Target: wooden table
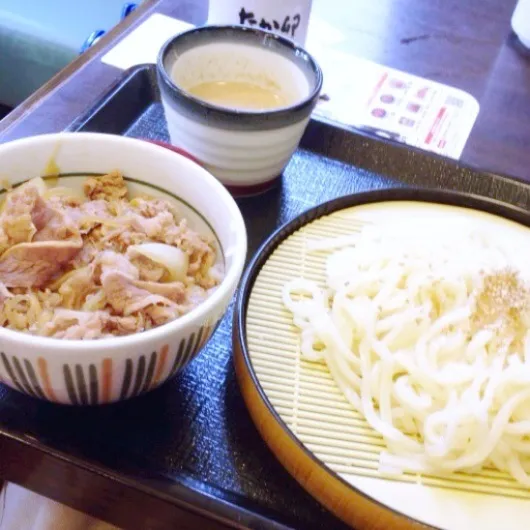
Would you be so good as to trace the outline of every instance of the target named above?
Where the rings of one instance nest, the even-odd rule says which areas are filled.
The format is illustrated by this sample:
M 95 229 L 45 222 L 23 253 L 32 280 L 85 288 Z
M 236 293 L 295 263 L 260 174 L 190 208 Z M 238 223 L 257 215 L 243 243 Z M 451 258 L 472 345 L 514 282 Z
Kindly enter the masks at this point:
M 314 14 L 344 35 L 341 46 L 343 50 L 389 66 L 466 90 L 477 98 L 481 106 L 480 113 L 462 157 L 462 162 L 491 171 L 515 176 L 530 182 L 530 54 L 519 45 L 510 31 L 510 19 L 516 0 L 433 0 L 429 2 L 421 0 L 314 0 Z M 200 514 L 189 509 L 193 504 L 193 495 L 181 506 L 150 495 L 151 489 L 163 486 L 146 481 L 134 489 L 126 479 L 118 481 L 89 462 L 73 459 L 66 460 L 52 451 L 44 455 L 30 437 L 7 436 L 0 430 L 0 477 L 17 482 L 45 495 L 125 527 L 164 528 L 178 524 L 179 528 L 224 527 L 221 521 L 205 523 Z M 63 130 L 78 115 L 90 107 L 106 89 L 118 80 L 123 72 L 100 62 L 102 55 L 125 35 L 153 13 L 160 12 L 197 24 L 206 20 L 206 2 L 201 0 L 147 0 L 137 11 L 104 37 L 97 45 L 68 66 L 47 84 L 0 122 L 0 142 L 36 134 Z M 167 491 L 178 486 L 164 484 Z M 126 496 L 126 504 L 119 499 Z
M 344 34 L 340 46 L 343 50 L 389 66 L 466 90 L 479 101 L 481 108 L 478 118 L 461 159 L 465 163 L 485 169 L 530 180 L 530 70 L 530 53 L 520 45 L 510 29 L 510 19 L 516 0 L 437 0 L 429 3 L 419 0 L 357 0 L 353 3 L 347 0 L 314 0 L 313 14 Z M 122 74 L 119 70 L 100 62 L 102 55 L 129 31 L 154 12 L 160 12 L 197 24 L 206 21 L 206 0 L 147 0 L 140 9 L 103 38 L 98 45 L 69 65 L 46 85 L 0 122 L 0 142 L 34 134 L 62 130 L 77 115 L 91 106 L 101 93 Z

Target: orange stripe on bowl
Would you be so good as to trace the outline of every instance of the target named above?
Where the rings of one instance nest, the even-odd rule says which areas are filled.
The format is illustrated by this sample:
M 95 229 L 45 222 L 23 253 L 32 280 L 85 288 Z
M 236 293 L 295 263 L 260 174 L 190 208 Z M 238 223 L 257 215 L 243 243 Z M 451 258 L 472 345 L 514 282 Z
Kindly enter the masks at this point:
M 156 386 L 160 381 L 166 362 L 168 354 L 169 347 L 166 343 L 166 345 L 162 346 L 154 378 L 153 379 L 152 387 Z
M 102 395 L 101 399 L 102 403 L 108 403 L 111 398 L 112 376 L 112 359 L 108 358 L 104 358 L 102 362 Z
M 51 383 L 48 371 L 47 362 L 44 358 L 40 357 L 37 360 L 37 364 L 40 377 L 42 381 L 42 384 L 45 395 L 52 401 L 57 401 L 56 396 L 51 386 Z

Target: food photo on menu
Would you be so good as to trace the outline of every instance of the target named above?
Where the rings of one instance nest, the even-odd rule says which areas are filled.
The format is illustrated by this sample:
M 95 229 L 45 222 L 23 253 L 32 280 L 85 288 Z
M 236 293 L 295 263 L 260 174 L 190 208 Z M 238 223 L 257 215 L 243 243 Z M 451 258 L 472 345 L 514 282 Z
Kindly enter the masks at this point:
M 181 528 L 353 529 L 519 530 L 530 517 L 530 150 L 530 133 L 523 118 L 530 96 L 521 79 L 530 72 L 530 0 L 436 6 L 412 0 L 407 18 L 396 1 L 292 0 L 168 0 L 23 3 L 0 0 L 0 320 L 0 530 L 121 530 Z

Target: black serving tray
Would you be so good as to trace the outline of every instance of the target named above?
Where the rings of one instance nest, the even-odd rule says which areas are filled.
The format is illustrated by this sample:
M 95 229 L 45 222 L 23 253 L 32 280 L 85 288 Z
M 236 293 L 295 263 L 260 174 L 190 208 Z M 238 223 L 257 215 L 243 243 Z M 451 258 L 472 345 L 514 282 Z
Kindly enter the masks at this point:
M 75 466 L 94 469 L 124 487 L 141 489 L 153 496 L 186 508 L 202 516 L 239 528 L 345 528 L 342 524 L 300 488 L 275 459 L 259 436 L 246 410 L 235 378 L 231 355 L 232 351 L 231 309 L 201 354 L 176 378 L 147 395 L 120 404 L 82 409 L 51 404 L 25 396 L 0 385 L 0 434 L 20 440 Z M 425 187 L 454 189 L 490 197 L 526 208 L 530 207 L 530 185 L 509 178 L 461 166 L 456 162 L 390 142 L 382 141 L 316 118 L 311 121 L 298 150 L 289 164 L 278 187 L 262 195 L 238 200 L 248 228 L 250 258 L 264 239 L 276 228 L 312 206 L 332 198 L 367 190 L 401 187 Z M 126 72 L 122 80 L 90 111 L 76 120 L 68 129 L 78 131 L 95 131 L 160 140 L 168 139 L 153 66 L 145 65 Z

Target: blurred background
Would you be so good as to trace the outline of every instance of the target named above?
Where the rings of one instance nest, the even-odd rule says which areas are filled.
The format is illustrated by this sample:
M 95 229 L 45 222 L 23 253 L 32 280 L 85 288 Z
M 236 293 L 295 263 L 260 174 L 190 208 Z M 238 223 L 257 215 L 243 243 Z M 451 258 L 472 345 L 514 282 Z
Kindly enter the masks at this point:
M 103 34 L 111 29 L 123 18 L 133 11 L 142 1 L 128 2 L 121 0 L 90 0 L 86 1 L 58 0 L 0 0 L 0 118 L 9 110 L 20 103 L 78 55 L 94 44 Z

